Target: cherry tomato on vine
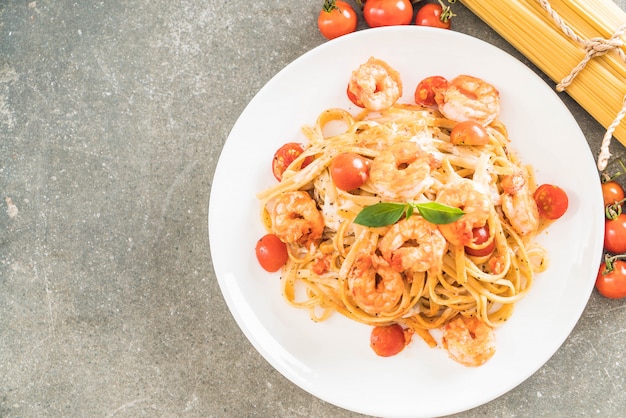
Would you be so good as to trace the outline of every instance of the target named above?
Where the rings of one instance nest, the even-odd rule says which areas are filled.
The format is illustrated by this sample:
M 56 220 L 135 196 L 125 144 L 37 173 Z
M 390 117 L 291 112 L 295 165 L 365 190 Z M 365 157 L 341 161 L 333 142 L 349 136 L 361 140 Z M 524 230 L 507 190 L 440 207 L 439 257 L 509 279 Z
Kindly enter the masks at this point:
M 366 22 L 370 27 L 374 27 L 398 25 L 408 25 L 413 20 L 413 7 L 410 0 L 366 0 L 363 6 L 363 15 Z
M 595 286 L 599 293 L 605 297 L 613 299 L 617 299 L 626 297 L 626 261 L 621 260 L 611 261 L 612 266 L 607 271 L 607 263 L 603 262 L 601 265 L 596 279 Z
M 318 16 L 318 28 L 321 34 L 326 38 L 330 40 L 355 31 L 357 26 L 357 16 L 353 8 L 347 2 L 336 0 L 325 0 L 323 7 Z
M 407 343 L 405 333 L 402 327 L 396 323 L 391 325 L 381 326 L 375 326 L 372 330 L 370 338 L 370 345 L 376 354 L 383 357 L 389 357 L 397 354 L 403 350 Z
M 474 243 L 478 246 L 482 245 L 489 240 L 490 234 L 488 225 L 483 225 L 485 226 L 475 228 L 472 230 Z M 494 251 L 495 247 L 495 238 L 489 244 L 482 248 L 473 248 L 466 246 L 465 251 L 468 255 L 480 257 L 486 256 L 490 254 Z
M 292 162 L 298 158 L 303 153 L 303 149 L 301 145 L 295 142 L 291 142 L 283 145 L 275 152 L 272 163 L 272 171 L 275 177 L 278 181 L 282 181 L 282 175 Z M 308 157 L 302 162 L 301 168 L 306 167 L 313 159 L 312 157 Z
M 262 268 L 269 272 L 276 272 L 287 262 L 288 258 L 287 245 L 274 234 L 267 234 L 257 241 L 256 248 L 256 256 Z
M 552 220 L 560 218 L 567 210 L 568 206 L 568 196 L 564 190 L 557 186 L 549 184 L 542 184 L 535 191 L 534 196 L 540 216 Z
M 416 88 L 414 96 L 416 104 L 424 106 L 432 106 L 436 105 L 435 95 L 436 96 L 438 90 L 443 90 L 447 87 L 448 83 L 447 79 L 441 76 L 429 76 L 419 82 Z
M 446 29 L 450 29 L 451 25 L 451 18 L 453 15 L 448 7 L 444 10 L 440 4 L 434 4 L 430 3 L 428 4 L 424 4 L 418 11 L 416 15 L 415 24 L 421 26 L 426 26 Z
M 617 254 L 626 253 L 626 214 L 623 213 L 618 215 L 615 219 L 605 219 L 605 226 L 604 247 L 609 253 Z
M 337 155 L 332 161 L 330 165 L 330 173 L 334 183 L 340 190 L 349 191 L 356 189 L 364 184 L 369 177 L 369 160 L 358 154 L 351 152 L 345 152 Z
M 471 120 L 456 123 L 451 131 L 450 136 L 450 143 L 457 145 L 485 145 L 489 143 L 489 135 L 485 127 L 479 123 Z
M 601 185 L 604 203 L 605 206 L 611 204 L 622 201 L 625 197 L 625 192 L 621 185 L 615 181 L 610 181 L 602 182 Z

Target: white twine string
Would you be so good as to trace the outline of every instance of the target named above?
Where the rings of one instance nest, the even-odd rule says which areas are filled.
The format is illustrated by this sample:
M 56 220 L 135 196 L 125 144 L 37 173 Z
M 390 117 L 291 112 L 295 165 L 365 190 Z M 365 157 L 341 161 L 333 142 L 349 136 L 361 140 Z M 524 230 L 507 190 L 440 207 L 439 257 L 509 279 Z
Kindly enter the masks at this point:
M 542 7 L 567 36 L 584 47 L 585 51 L 585 56 L 577 66 L 564 78 L 556 86 L 557 91 L 562 92 L 570 85 L 579 72 L 583 70 L 588 62 L 594 57 L 603 55 L 611 51 L 615 51 L 622 60 L 626 63 L 626 54 L 622 51 L 621 47 L 623 43 L 621 38 L 626 30 L 626 23 L 618 27 L 611 37 L 607 39 L 599 37 L 595 37 L 587 40 L 580 37 L 570 28 L 552 8 L 548 0 L 537 0 Z M 608 127 L 601 144 L 600 152 L 598 156 L 597 166 L 600 171 L 604 170 L 611 156 L 609 148 L 614 131 L 626 115 L 626 94 L 623 100 L 621 109 L 614 120 Z

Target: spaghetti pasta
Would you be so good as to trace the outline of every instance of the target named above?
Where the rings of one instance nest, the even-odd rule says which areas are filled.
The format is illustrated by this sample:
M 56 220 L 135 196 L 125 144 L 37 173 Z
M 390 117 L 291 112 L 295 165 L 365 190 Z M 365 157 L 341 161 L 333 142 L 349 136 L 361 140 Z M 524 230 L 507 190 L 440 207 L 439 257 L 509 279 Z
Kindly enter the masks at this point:
M 356 321 L 374 326 L 397 323 L 417 334 L 432 348 L 438 343 L 430 331 L 441 328 L 457 317 L 475 317 L 491 328 L 501 326 L 512 314 L 514 306 L 532 287 L 535 274 L 548 266 L 546 251 L 533 240 L 542 227 L 532 195 L 535 185 L 531 167 L 523 166 L 512 151 L 506 127 L 497 119 L 485 126 L 490 140 L 485 145 L 451 144 L 449 135 L 457 122 L 445 117 L 434 107 L 396 103 L 378 111 L 364 110 L 356 116 L 340 108 L 324 109 L 314 125 L 302 128 L 308 143 L 283 173 L 281 181 L 258 194 L 262 221 L 268 232 L 277 234 L 288 245 L 289 259 L 281 272 L 282 294 L 290 306 L 308 310 L 311 320 L 323 321 L 336 312 Z M 425 214 L 405 212 L 395 224 L 365 226 L 354 221 L 361 211 L 383 202 L 402 205 L 436 202 L 446 207 L 462 208 L 463 216 L 452 222 L 435 224 L 425 218 Z M 336 187 L 329 168 L 334 158 L 349 151 L 368 161 L 369 176 L 361 186 L 347 192 Z M 329 125 L 342 125 L 341 133 L 327 134 Z M 476 230 L 484 232 L 484 240 L 476 239 Z M 517 199 L 509 209 L 506 205 L 507 199 Z

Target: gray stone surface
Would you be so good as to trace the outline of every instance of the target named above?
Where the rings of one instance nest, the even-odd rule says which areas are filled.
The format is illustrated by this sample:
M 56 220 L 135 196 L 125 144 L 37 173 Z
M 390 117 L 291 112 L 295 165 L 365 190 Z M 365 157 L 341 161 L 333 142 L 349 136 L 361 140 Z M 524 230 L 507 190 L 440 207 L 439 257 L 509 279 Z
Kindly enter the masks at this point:
M 322 1 L 175 1 L 153 0 L 119 1 L 4 0 L 0 8 L 0 417 L 131 417 L 152 416 L 214 417 L 273 416 L 290 417 L 357 416 L 309 395 L 279 374 L 256 352 L 235 323 L 221 295 L 211 264 L 207 232 L 207 209 L 212 177 L 224 141 L 244 106 L 269 79 L 292 60 L 324 42 L 314 23 Z M 626 407 L 625 382 L 626 302 L 606 300 L 594 292 L 580 321 L 559 351 L 532 377 L 497 399 L 458 417 L 622 416 Z M 487 26 L 457 2 L 454 29 L 485 40 L 528 62 Z M 564 93 L 561 97 L 574 114 L 589 141 L 595 156 L 604 130 Z M 614 141 L 613 153 L 624 157 L 624 148 Z

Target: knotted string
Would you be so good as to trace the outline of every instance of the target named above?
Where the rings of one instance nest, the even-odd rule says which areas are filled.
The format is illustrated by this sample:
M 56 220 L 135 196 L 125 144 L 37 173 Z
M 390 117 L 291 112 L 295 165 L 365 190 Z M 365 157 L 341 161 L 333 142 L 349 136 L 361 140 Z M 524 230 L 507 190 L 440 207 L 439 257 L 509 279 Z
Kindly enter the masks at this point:
M 622 50 L 623 43 L 621 38 L 626 30 L 626 23 L 619 26 L 612 36 L 608 39 L 596 37 L 586 40 L 577 35 L 561 18 L 552 8 L 548 0 L 538 0 L 542 7 L 567 36 L 584 47 L 585 51 L 585 56 L 577 66 L 564 78 L 556 86 L 557 91 L 562 92 L 570 85 L 579 72 L 583 70 L 588 62 L 595 57 L 603 55 L 611 51 L 615 51 L 622 60 L 626 63 L 626 55 Z M 623 100 L 621 109 L 614 120 L 607 129 L 602 141 L 597 163 L 598 169 L 603 172 L 611 156 L 609 148 L 612 137 L 615 130 L 626 114 L 626 94 Z

